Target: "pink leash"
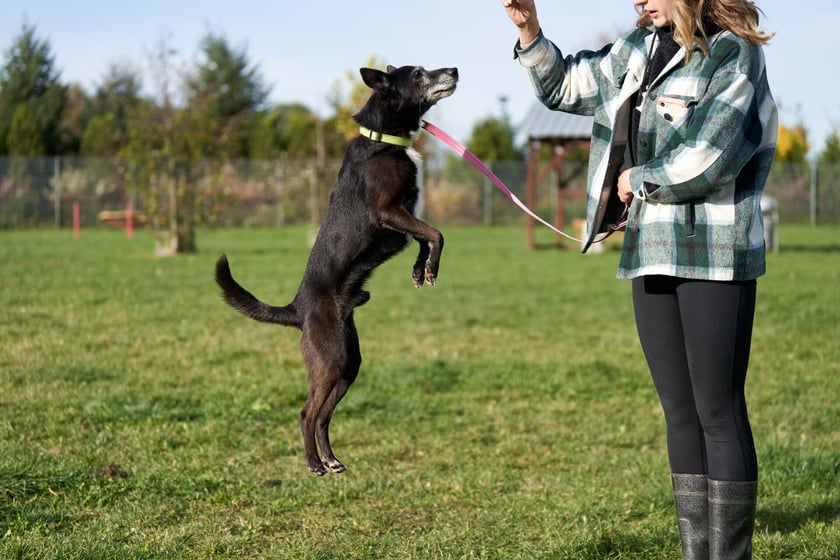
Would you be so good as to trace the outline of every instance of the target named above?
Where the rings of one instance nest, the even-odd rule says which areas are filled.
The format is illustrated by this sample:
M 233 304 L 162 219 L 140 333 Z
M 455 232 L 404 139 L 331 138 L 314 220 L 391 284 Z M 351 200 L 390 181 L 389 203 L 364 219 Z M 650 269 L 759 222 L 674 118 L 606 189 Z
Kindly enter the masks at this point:
M 472 165 L 486 177 L 492 181 L 499 189 L 504 194 L 525 213 L 560 235 L 574 241 L 578 242 L 582 241 L 560 230 L 530 210 L 481 160 L 445 132 L 430 122 L 423 120 L 422 127 L 432 135 L 442 141 L 460 156 Z
M 481 160 L 441 129 L 424 119 L 421 126 L 433 136 L 441 140 L 461 157 L 467 161 L 489 179 L 515 204 L 525 213 L 550 229 L 562 236 L 573 241 L 582 242 L 582 240 L 574 237 L 558 229 L 548 222 L 540 217 L 532 211 L 517 197 L 511 191 Z M 622 229 L 624 224 L 620 224 L 610 228 L 610 233 Z M 601 241 L 607 237 L 605 236 L 597 241 Z

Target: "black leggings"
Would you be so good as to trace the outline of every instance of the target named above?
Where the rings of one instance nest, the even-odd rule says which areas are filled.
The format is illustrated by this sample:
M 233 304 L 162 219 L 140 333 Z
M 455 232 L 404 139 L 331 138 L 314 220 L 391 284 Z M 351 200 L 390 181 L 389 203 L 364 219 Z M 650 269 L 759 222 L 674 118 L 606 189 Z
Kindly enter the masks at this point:
M 663 276 L 648 276 L 633 279 L 633 299 L 638 333 L 665 415 L 670 466 L 673 473 L 706 474 L 714 480 L 741 481 L 757 481 L 757 461 L 744 394 L 756 297 L 756 282 L 722 282 L 689 280 Z

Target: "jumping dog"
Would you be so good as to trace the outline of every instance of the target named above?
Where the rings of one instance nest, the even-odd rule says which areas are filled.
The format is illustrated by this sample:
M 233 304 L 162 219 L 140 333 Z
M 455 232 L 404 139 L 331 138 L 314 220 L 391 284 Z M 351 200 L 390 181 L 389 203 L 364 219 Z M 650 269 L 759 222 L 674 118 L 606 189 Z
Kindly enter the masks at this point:
M 412 273 L 413 285 L 435 284 L 444 241 L 441 232 L 416 217 L 415 212 L 421 202 L 421 157 L 410 145 L 420 130 L 422 116 L 438 101 L 453 94 L 458 80 L 457 68 L 429 70 L 417 66 L 389 67 L 384 71 L 368 68 L 360 68 L 361 79 L 373 90 L 365 105 L 353 118 L 360 127 L 360 134 L 349 143 L 337 180 L 331 193 L 329 207 L 311 251 L 303 279 L 292 302 L 284 306 L 273 306 L 260 301 L 233 279 L 226 255 L 221 256 L 216 265 L 215 278 L 227 303 L 240 313 L 258 321 L 296 327 L 302 331 L 300 349 L 310 380 L 309 394 L 300 415 L 300 421 L 308 469 L 318 476 L 347 469 L 334 455 L 328 433 L 333 411 L 356 378 L 361 364 L 359 340 L 353 314 L 355 308 L 366 303 L 371 295 L 363 286 L 375 268 L 405 248 L 411 236 L 419 243 L 419 251 Z

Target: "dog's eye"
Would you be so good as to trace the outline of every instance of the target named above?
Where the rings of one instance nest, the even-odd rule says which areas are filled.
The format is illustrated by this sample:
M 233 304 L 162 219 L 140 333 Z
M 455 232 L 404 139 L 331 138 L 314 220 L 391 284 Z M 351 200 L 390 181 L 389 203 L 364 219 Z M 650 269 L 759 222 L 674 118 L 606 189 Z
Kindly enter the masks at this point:
M 424 71 L 422 69 L 418 68 L 412 72 L 412 77 L 414 80 L 418 80 L 422 79 L 424 75 Z

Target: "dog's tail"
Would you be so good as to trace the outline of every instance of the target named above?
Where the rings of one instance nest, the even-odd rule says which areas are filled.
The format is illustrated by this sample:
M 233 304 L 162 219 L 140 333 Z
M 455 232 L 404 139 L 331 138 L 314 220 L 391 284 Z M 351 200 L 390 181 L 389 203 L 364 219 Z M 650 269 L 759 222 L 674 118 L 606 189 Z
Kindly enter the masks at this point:
M 272 306 L 261 301 L 235 281 L 232 276 L 226 255 L 222 255 L 216 264 L 215 279 L 221 289 L 223 298 L 229 305 L 242 314 L 257 321 L 301 328 L 302 322 L 299 317 L 294 303 L 284 306 Z

